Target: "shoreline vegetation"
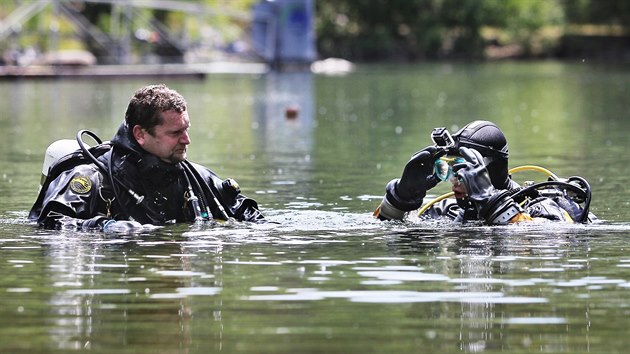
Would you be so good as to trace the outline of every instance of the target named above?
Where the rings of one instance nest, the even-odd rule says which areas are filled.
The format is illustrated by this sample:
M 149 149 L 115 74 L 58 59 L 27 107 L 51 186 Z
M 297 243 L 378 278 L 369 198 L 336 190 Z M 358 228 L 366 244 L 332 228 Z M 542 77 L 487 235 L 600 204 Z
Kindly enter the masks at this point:
M 318 59 L 339 58 L 354 63 L 412 63 L 436 61 L 479 61 L 548 59 L 596 61 L 630 63 L 630 1 L 619 0 L 281 0 L 307 4 L 314 7 L 312 23 Z M 134 34 L 128 38 L 129 62 L 114 64 L 138 64 L 139 70 L 158 70 L 160 74 L 204 75 L 224 67 L 217 63 L 233 63 L 229 70 L 238 72 L 237 67 L 265 63 L 251 48 L 251 25 L 241 17 L 236 20 L 228 15 L 232 10 L 245 15 L 261 0 L 246 0 L 222 2 L 218 0 L 189 0 L 187 2 L 221 7 L 225 12 L 212 17 L 189 18 L 177 11 L 143 9 L 134 12 L 151 21 L 158 21 L 168 27 L 169 33 L 181 35 L 180 42 L 174 37 L 166 40 L 157 33 L 149 31 L 140 23 L 127 24 Z M 18 77 L 24 73 L 39 76 L 78 76 L 88 68 L 101 68 L 90 75 L 108 75 L 112 61 L 94 41 L 77 31 L 70 21 L 48 9 L 22 23 L 0 43 L 0 76 Z M 113 33 L 115 7 L 112 3 L 82 2 L 72 2 L 72 11 L 89 20 L 94 27 L 106 33 Z M 21 3 L 17 1 L 0 4 L 0 19 L 6 21 Z M 311 63 L 298 63 L 294 68 L 306 68 Z M 203 68 L 202 64 L 214 64 L 213 69 Z M 173 45 L 186 42 L 186 46 Z
M 478 60 L 555 58 L 560 59 L 592 59 L 630 62 L 630 2 L 622 0 L 374 0 L 316 0 L 317 19 L 316 26 L 318 53 L 323 57 L 335 56 L 358 62 L 413 62 L 431 60 Z
M 486 29 L 482 31 L 482 36 L 486 42 L 484 50 L 484 59 L 492 60 L 509 59 L 534 59 L 543 58 L 566 59 L 588 59 L 600 61 L 617 61 L 630 62 L 630 34 L 623 26 L 593 25 L 574 25 L 566 28 L 550 27 L 541 29 L 535 39 L 529 42 L 527 46 L 517 43 L 510 43 L 503 45 L 497 38 L 501 37 L 492 29 Z

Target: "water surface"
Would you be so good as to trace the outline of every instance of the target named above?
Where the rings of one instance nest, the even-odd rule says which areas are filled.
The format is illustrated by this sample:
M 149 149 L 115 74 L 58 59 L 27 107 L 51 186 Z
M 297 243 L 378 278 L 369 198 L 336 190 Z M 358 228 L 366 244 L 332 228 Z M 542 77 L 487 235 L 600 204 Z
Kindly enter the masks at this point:
M 299 73 L 261 75 L 216 75 L 203 80 L 162 80 L 187 97 L 192 123 L 190 159 L 210 167 L 221 176 L 237 178 L 244 193 L 256 199 L 272 224 L 182 224 L 127 236 L 39 230 L 24 219 L 36 195 L 45 147 L 56 139 L 73 138 L 78 129 L 91 129 L 107 141 L 120 123 L 133 90 L 154 80 L 65 80 L 0 82 L 3 111 L 0 115 L 0 295 L 0 352 L 10 352 L 235 353 L 540 352 L 551 353 L 626 352 L 630 310 L 630 261 L 626 242 L 630 230 L 627 191 L 630 109 L 626 102 L 630 89 L 630 72 L 627 68 L 575 63 L 542 62 L 538 63 L 438 64 L 396 67 L 362 66 L 348 76 L 321 76 Z M 592 211 L 604 221 L 595 225 L 523 225 L 515 227 L 480 227 L 419 221 L 413 214 L 408 222 L 378 222 L 371 217 L 389 180 L 398 176 L 411 153 L 430 144 L 429 133 L 434 126 L 445 126 L 454 131 L 472 119 L 493 119 L 505 132 L 510 144 L 510 165 L 539 164 L 562 176 L 581 175 L 589 180 L 593 189 Z M 297 120 L 284 117 L 287 106 L 300 107 Z M 448 186 L 438 186 L 429 197 L 446 192 Z M 514 177 L 519 180 L 542 178 L 534 174 Z

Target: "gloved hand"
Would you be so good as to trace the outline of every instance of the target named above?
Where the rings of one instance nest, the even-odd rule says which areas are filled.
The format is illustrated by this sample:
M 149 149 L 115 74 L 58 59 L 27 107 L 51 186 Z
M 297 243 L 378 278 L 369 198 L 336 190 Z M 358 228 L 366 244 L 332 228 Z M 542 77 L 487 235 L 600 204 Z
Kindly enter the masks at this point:
M 473 149 L 462 147 L 458 150 L 465 161 L 465 162 L 457 164 L 452 168 L 460 182 L 464 183 L 468 197 L 475 203 L 486 203 L 497 191 L 492 184 L 486 167 L 483 158 L 479 152 Z
M 453 166 L 454 174 L 465 186 L 468 197 L 475 206 L 480 219 L 484 220 L 489 224 L 506 224 L 515 216 L 522 213 L 522 209 L 517 205 L 506 190 L 497 190 L 492 184 L 482 156 L 478 151 L 462 146 L 459 150 L 461 156 L 467 161 Z
M 102 230 L 103 224 L 109 220 L 110 220 L 103 216 L 96 216 L 92 218 L 85 220 L 81 225 L 81 230 L 83 231 L 87 231 Z
M 133 231 L 138 231 L 143 229 L 143 225 L 135 221 L 123 220 L 109 220 L 103 224 L 103 232 L 108 233 L 123 233 Z
M 436 186 L 439 180 L 433 173 L 435 161 L 443 151 L 434 146 L 429 146 L 414 154 L 405 166 L 401 178 L 390 181 L 386 187 L 386 194 L 377 212 L 380 219 L 402 219 L 405 213 L 420 207 L 427 191 Z
M 136 230 L 140 230 L 144 228 L 143 224 L 133 221 L 121 220 L 119 221 L 107 218 L 103 216 L 96 216 L 92 218 L 85 220 L 81 225 L 81 230 L 86 231 L 102 231 L 108 233 L 122 233 L 131 231 Z

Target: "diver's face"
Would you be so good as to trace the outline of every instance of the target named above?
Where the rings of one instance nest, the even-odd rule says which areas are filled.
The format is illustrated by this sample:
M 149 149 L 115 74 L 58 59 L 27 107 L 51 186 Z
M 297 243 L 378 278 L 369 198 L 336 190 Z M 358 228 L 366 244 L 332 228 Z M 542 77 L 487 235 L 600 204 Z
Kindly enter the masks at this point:
M 188 131 L 190 126 L 190 122 L 187 111 L 180 113 L 173 111 L 162 111 L 163 123 L 155 127 L 154 134 L 151 134 L 143 128 L 137 125 L 133 129 L 134 136 L 141 147 L 148 152 L 155 155 L 163 161 L 169 163 L 176 163 L 185 160 L 187 156 L 187 147 L 191 142 Z
M 452 190 L 456 199 L 462 199 L 466 197 L 467 195 L 466 188 L 464 184 L 465 183 L 460 182 L 458 178 L 454 176 L 449 179 L 449 180 L 452 184 Z
M 436 160 L 434 166 L 434 175 L 442 181 L 449 181 L 452 185 L 452 190 L 454 193 L 455 198 L 459 199 L 463 198 L 467 196 L 465 185 L 462 183 L 460 181 L 453 170 L 454 165 L 463 163 L 466 161 L 460 156 L 443 156 Z

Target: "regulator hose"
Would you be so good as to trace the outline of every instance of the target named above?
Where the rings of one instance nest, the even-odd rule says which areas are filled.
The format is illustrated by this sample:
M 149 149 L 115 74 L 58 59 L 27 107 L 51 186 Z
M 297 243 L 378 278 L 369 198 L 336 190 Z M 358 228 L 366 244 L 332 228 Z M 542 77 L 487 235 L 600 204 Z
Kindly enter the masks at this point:
M 202 209 L 208 213 L 208 218 L 214 218 L 218 220 L 222 220 L 226 221 L 230 219 L 225 210 L 210 187 L 203 188 L 198 179 L 202 178 L 197 174 L 193 172 L 194 170 L 190 165 L 189 167 L 190 162 L 185 160 L 182 164 L 184 168 L 186 173 L 192 177 L 191 179 L 194 183 L 193 185 L 199 192 L 202 203 Z M 211 200 L 217 210 L 219 215 L 213 215 L 210 209 L 210 203 L 205 199 L 206 192 L 211 198 Z
M 584 201 L 584 205 L 582 213 L 580 217 L 582 223 L 586 223 L 588 221 L 590 205 L 591 201 L 591 188 L 589 183 L 583 178 L 579 176 L 573 176 L 568 178 L 569 181 L 576 180 L 583 185 L 586 195 L 586 197 Z
M 589 183 L 583 178 L 579 176 L 572 176 L 568 178 L 569 183 L 570 182 L 575 180 L 583 186 L 585 194 L 583 210 L 579 218 L 580 222 L 584 223 L 588 222 L 590 205 L 591 201 L 591 188 Z
M 551 171 L 543 167 L 534 165 L 521 165 L 523 166 L 518 166 L 513 168 L 509 170 L 509 174 L 512 174 L 524 171 L 535 171 L 540 172 L 546 175 L 553 180 L 559 180 L 558 176 L 556 175 Z
M 76 139 L 82 151 L 86 156 L 90 158 L 95 165 L 104 172 L 107 172 L 107 169 L 104 164 L 97 160 L 95 156 L 88 149 L 83 141 L 82 136 L 85 134 L 89 135 L 93 139 L 95 140 L 97 144 L 102 144 L 102 140 L 94 133 L 88 130 L 81 130 L 76 134 Z
M 577 218 L 577 222 L 584 223 L 588 221 L 588 216 L 591 198 L 591 194 L 590 185 L 581 177 L 575 176 L 571 176 L 568 180 L 574 179 L 584 183 L 584 189 L 569 182 L 561 181 L 548 181 L 537 183 L 519 190 L 515 193 L 511 195 L 512 198 L 516 198 L 532 190 L 550 186 L 560 186 L 566 189 L 568 189 L 581 194 L 584 199 L 584 205 L 581 215 Z

